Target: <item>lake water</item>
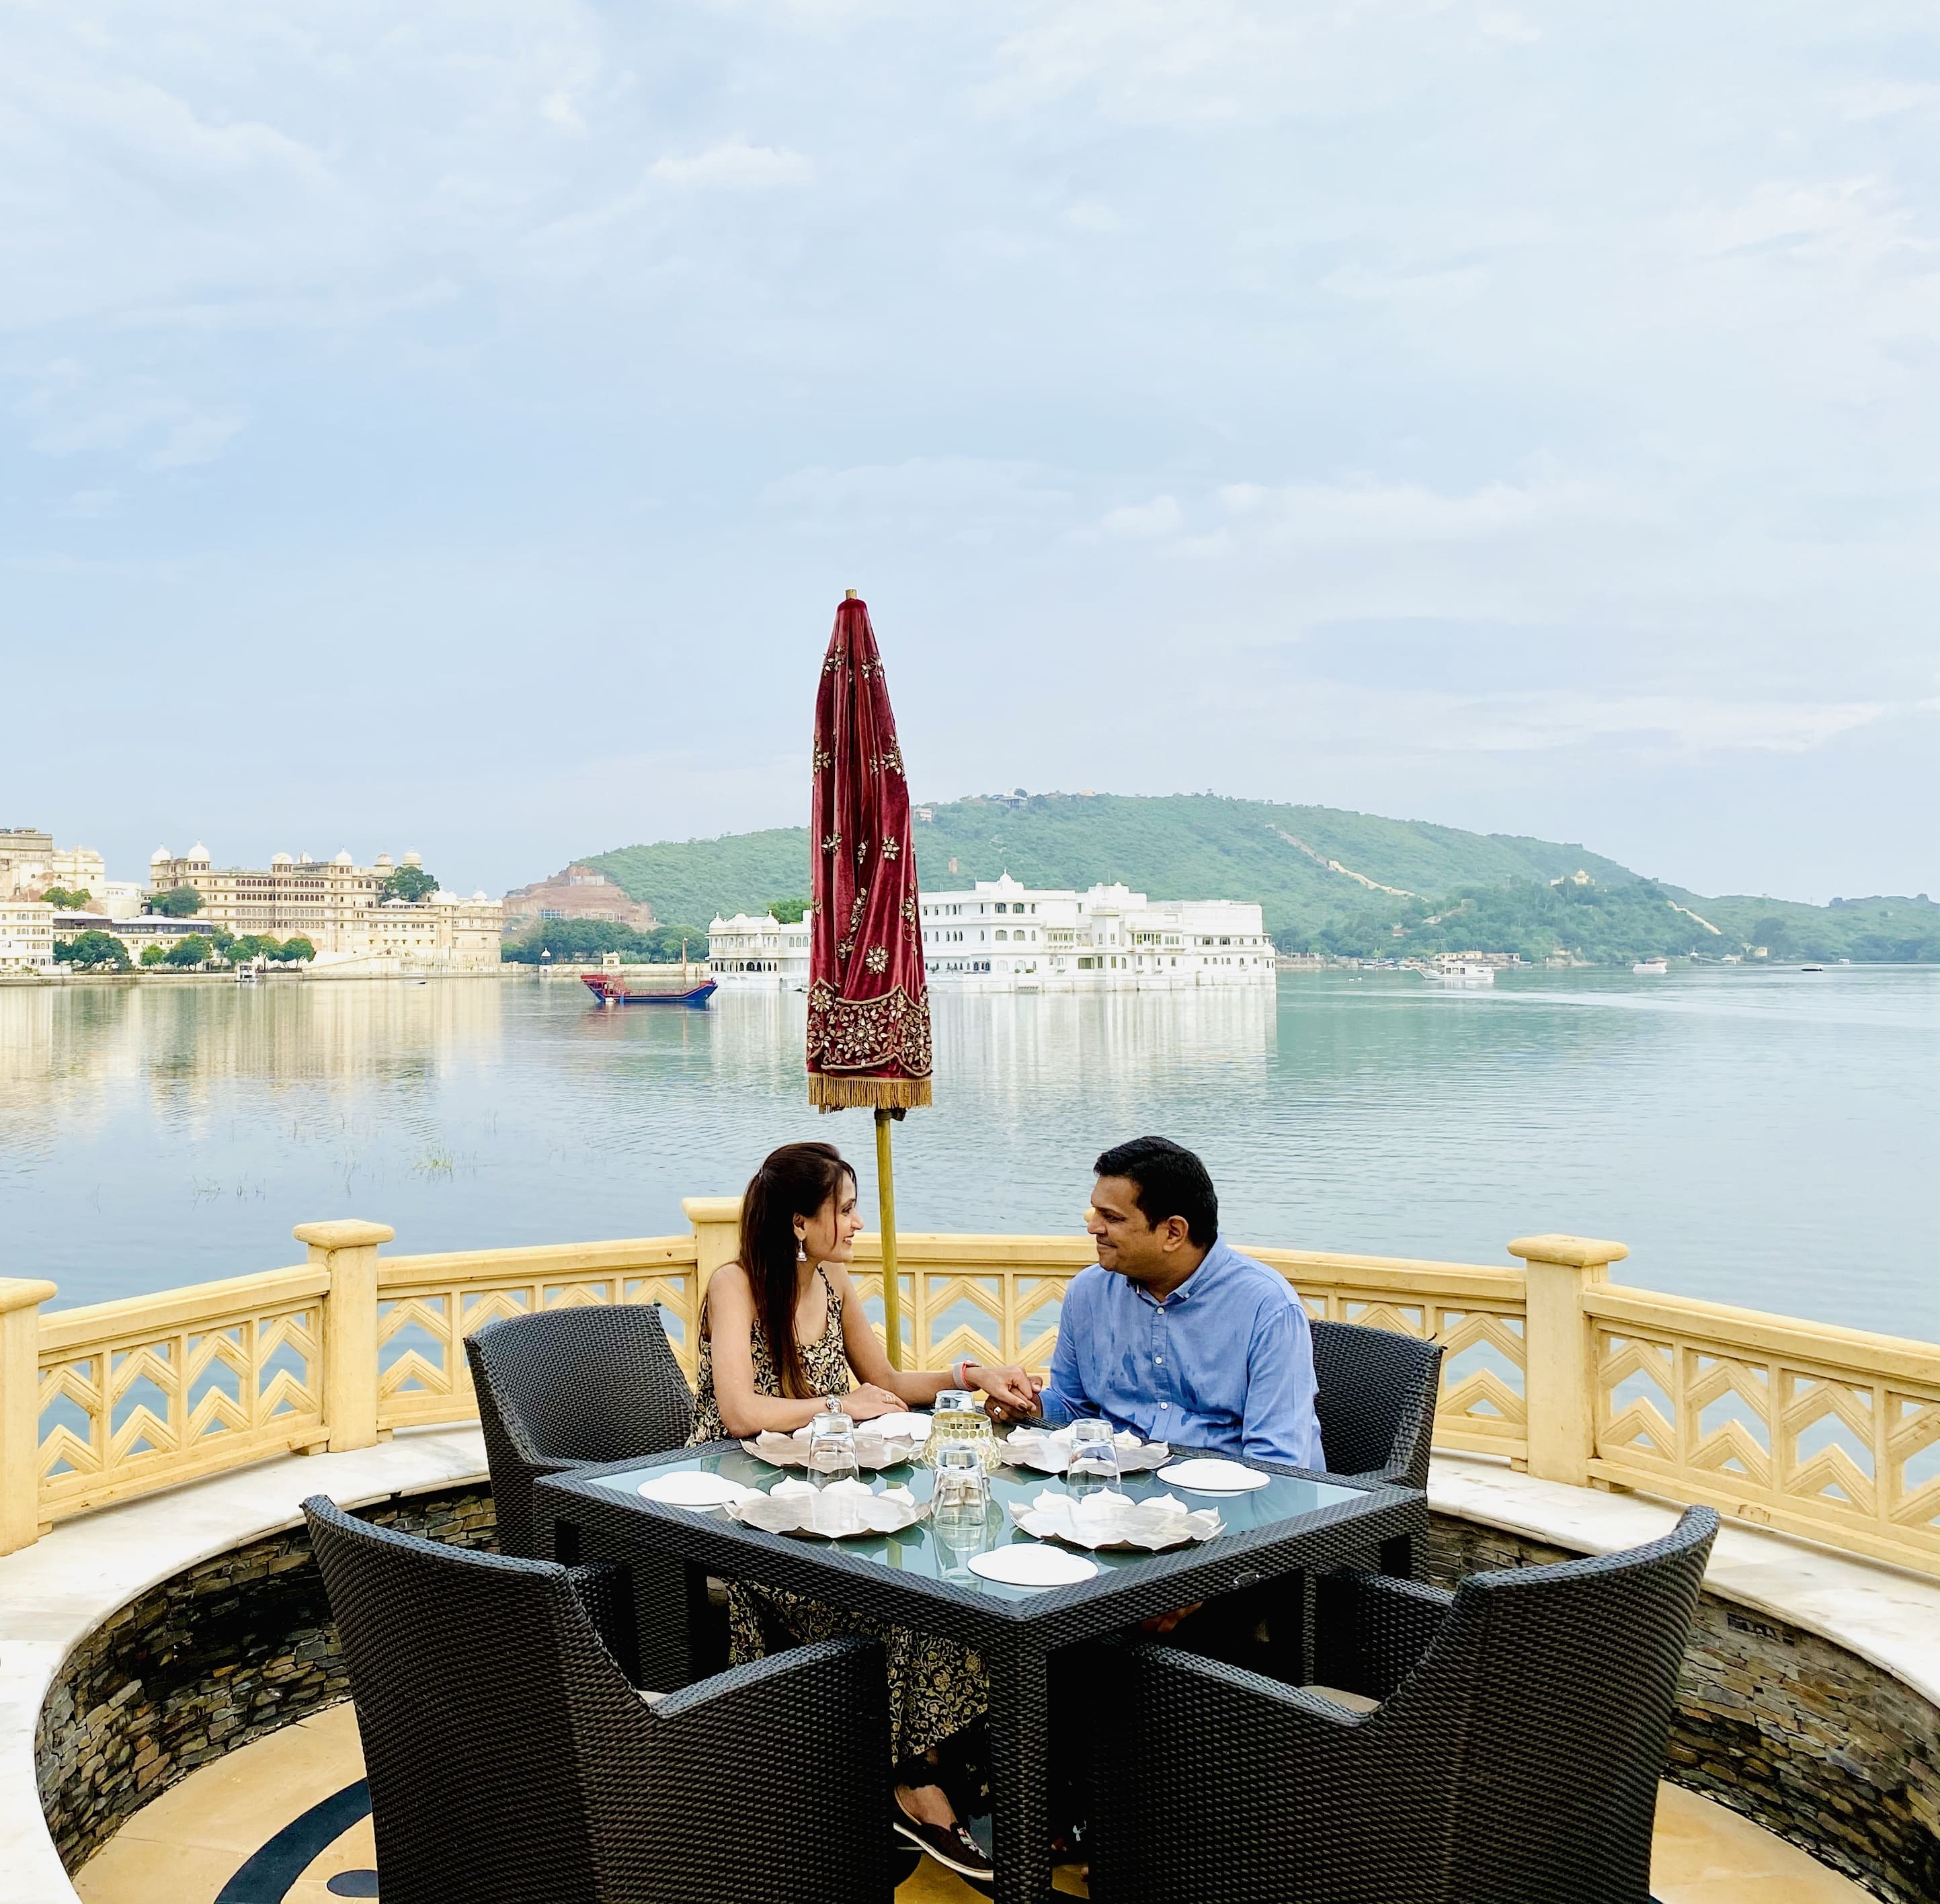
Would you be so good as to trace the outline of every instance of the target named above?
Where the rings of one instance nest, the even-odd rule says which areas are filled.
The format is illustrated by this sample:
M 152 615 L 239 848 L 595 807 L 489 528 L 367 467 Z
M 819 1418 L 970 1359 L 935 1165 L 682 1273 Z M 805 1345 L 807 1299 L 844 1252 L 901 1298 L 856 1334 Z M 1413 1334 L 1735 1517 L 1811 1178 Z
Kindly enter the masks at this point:
M 898 1211 L 905 1229 L 1075 1230 L 1100 1148 L 1147 1130 L 1188 1142 L 1208 1160 L 1234 1241 L 1501 1263 L 1510 1237 L 1551 1230 L 1618 1238 L 1631 1246 L 1624 1281 L 1781 1311 L 1940 1339 L 1935 1188 L 1940 1174 L 1940 970 L 1871 967 L 1802 972 L 1709 967 L 1653 978 L 1594 973 L 1511 974 L 1487 992 L 1447 993 L 1408 975 L 1282 974 L 1274 992 L 935 998 L 938 1107 L 897 1127 Z M 599 1010 L 578 984 L 474 981 L 0 988 L 0 1274 L 50 1277 L 66 1305 L 300 1261 L 293 1223 L 351 1214 L 395 1225 L 400 1252 L 661 1233 L 681 1229 L 682 1196 L 737 1193 L 767 1148 L 803 1135 L 832 1138 L 855 1158 L 873 1212 L 873 1141 L 866 1113 L 818 1118 L 804 1101 L 802 998 L 718 993 L 709 1010 Z

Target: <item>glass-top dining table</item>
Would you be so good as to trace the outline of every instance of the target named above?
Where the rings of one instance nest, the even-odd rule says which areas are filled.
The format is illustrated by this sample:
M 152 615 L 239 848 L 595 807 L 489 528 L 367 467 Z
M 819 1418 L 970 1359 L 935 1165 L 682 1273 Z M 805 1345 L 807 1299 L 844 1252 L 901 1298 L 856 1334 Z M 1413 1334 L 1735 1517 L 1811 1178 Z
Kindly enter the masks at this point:
M 971 1552 L 1033 1540 L 1010 1522 L 1005 1505 L 1064 1491 L 1062 1479 L 1026 1468 L 1001 1467 L 992 1477 L 984 1541 L 967 1546 L 959 1529 L 944 1542 L 926 1516 L 900 1531 L 833 1540 L 745 1527 L 720 1510 L 679 1506 L 642 1498 L 640 1485 L 673 1470 L 708 1473 L 755 1489 L 770 1488 L 782 1471 L 729 1441 L 541 1479 L 534 1499 L 540 1549 L 568 1564 L 600 1558 L 626 1562 L 632 1575 L 641 1683 L 666 1690 L 712 1671 L 706 1581 L 709 1574 L 804 1595 L 828 1605 L 961 1640 L 981 1654 L 990 1674 L 989 1738 L 996 1896 L 1002 1904 L 1042 1904 L 1051 1891 L 1050 1782 L 1051 1660 L 1059 1651 L 1220 1595 L 1249 1590 L 1285 1609 L 1271 1624 L 1297 1635 L 1303 1620 L 1304 1577 L 1426 1534 L 1426 1500 L 1420 1489 L 1247 1463 L 1270 1478 L 1253 1491 L 1216 1495 L 1187 1491 L 1148 1473 L 1124 1476 L 1121 1488 L 1135 1500 L 1169 1491 L 1189 1508 L 1217 1507 L 1225 1529 L 1213 1538 L 1158 1553 L 1114 1549 L 1090 1553 L 1097 1575 L 1069 1586 L 1021 1587 L 985 1578 L 968 1568 Z M 871 1478 L 878 1486 L 902 1485 L 927 1502 L 935 1476 L 919 1462 L 886 1469 Z M 1076 1714 L 1060 1727 L 1061 1745 L 1081 1738 Z

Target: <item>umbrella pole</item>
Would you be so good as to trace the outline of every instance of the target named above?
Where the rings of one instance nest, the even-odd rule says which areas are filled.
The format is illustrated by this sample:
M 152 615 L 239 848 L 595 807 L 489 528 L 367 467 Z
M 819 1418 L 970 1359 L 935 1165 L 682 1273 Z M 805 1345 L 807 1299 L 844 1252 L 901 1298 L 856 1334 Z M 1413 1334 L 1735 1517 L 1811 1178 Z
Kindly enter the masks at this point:
M 903 1365 L 903 1357 L 892 1156 L 892 1114 L 888 1109 L 878 1107 L 874 1113 L 881 1247 L 884 1321 L 887 1351 L 892 1366 L 900 1370 Z

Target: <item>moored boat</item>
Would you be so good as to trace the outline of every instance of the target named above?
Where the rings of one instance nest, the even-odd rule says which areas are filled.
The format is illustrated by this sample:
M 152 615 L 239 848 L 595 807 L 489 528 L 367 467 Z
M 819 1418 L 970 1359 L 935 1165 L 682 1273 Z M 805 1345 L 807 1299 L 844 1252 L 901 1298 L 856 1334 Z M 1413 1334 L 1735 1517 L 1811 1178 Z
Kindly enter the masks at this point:
M 582 973 L 582 981 L 602 1004 L 673 1004 L 704 1007 L 718 987 L 711 978 L 692 988 L 673 992 L 633 990 L 618 974 L 605 972 Z
M 1655 957 L 1633 962 L 1632 968 L 1633 973 L 1647 975 L 1667 975 L 1668 970 L 1667 960 L 1662 957 Z
M 1485 986 L 1494 983 L 1494 970 L 1490 966 L 1473 961 L 1447 959 L 1438 961 L 1433 967 L 1420 967 L 1422 977 L 1432 982 L 1460 986 Z

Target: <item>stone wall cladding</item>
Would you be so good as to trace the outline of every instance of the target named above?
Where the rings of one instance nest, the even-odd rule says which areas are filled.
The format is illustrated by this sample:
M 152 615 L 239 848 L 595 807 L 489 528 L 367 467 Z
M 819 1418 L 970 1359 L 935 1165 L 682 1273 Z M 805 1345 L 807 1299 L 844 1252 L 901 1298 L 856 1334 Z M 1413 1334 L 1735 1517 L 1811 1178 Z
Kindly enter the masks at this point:
M 41 1804 L 64 1866 L 72 1873 L 133 1814 L 166 1787 L 226 1752 L 349 1696 L 322 1585 L 301 1527 L 264 1537 L 175 1576 L 120 1609 L 70 1654 L 49 1691 L 36 1729 L 36 1765 Z M 489 1487 L 481 1485 L 392 1500 L 358 1510 L 362 1519 L 466 1547 L 490 1547 L 496 1526 Z
M 1881 1669 L 1822 1637 L 1708 1594 L 1701 1598 L 1682 1680 L 1667 1775 L 1676 1782 L 1741 1813 L 1893 1904 L 1935 1904 L 1940 1898 L 1940 1711 Z M 1428 1564 L 1435 1583 L 1449 1587 L 1469 1573 L 1548 1564 L 1582 1556 L 1499 1530 L 1438 1514 L 1433 1516 Z

